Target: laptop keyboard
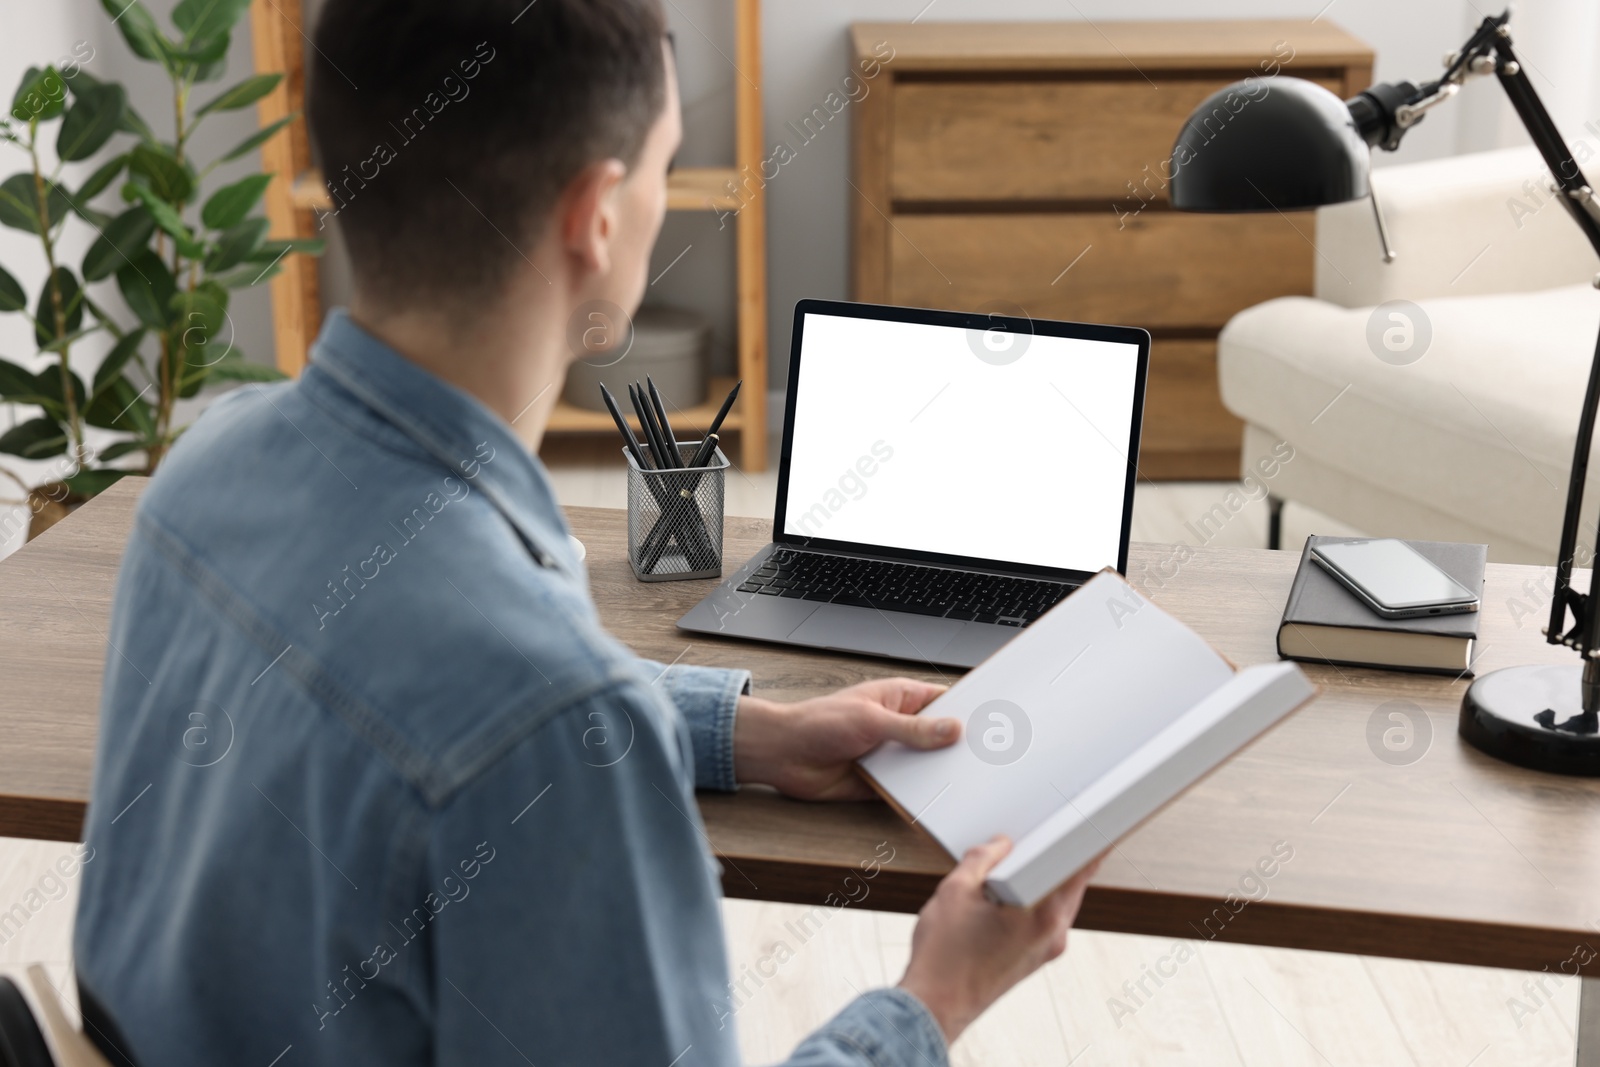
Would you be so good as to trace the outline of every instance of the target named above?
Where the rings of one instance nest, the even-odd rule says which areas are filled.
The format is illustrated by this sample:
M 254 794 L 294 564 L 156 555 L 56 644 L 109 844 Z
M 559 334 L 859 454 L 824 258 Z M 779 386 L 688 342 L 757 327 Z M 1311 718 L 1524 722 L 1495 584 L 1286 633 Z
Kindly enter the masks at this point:
M 738 589 L 742 592 L 865 607 L 1021 627 L 1028 625 L 1077 588 L 1063 583 L 777 548 Z

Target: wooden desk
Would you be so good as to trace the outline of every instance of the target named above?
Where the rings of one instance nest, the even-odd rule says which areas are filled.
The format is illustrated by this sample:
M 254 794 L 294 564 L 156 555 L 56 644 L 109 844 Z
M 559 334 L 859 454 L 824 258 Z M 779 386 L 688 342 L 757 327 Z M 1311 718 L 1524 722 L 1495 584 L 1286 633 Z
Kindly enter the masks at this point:
M 1541 775 L 1494 762 L 1461 744 L 1454 730 L 1463 681 L 1400 673 L 1309 667 L 1323 694 L 1130 836 L 1106 862 L 1084 905 L 1080 925 L 1091 928 L 1515 968 L 1600 972 L 1588 944 L 1599 944 L 1600 782 Z M 70 840 L 79 832 L 89 780 L 112 579 L 140 482 L 130 478 L 0 565 L 0 675 L 8 695 L 0 714 L 0 833 Z M 699 798 L 708 833 L 723 862 L 730 895 L 821 904 L 831 893 L 883 911 L 917 909 L 951 861 L 881 804 L 806 805 L 757 790 Z M 679 634 L 672 622 L 711 587 L 709 582 L 637 583 L 627 567 L 621 512 L 578 508 L 568 511 L 574 530 L 587 545 L 595 596 L 607 624 L 640 653 L 665 661 L 751 667 L 761 693 L 785 699 L 812 695 L 894 670 L 935 680 L 941 672 L 856 658 Z M 1168 546 L 1138 545 L 1131 566 L 1150 594 L 1242 665 L 1272 659 L 1274 629 L 1297 559 L 1290 553 L 1207 548 L 1176 569 Z M 1538 635 L 1537 568 L 1490 565 L 1478 668 L 1563 660 Z M 1397 700 L 1418 711 L 1433 736 L 1423 756 L 1408 764 L 1383 762 L 1369 745 L 1369 732 Z M 740 561 L 766 542 L 768 522 L 729 519 L 727 558 Z M 1282 841 L 1294 855 L 1252 891 L 1251 870 Z M 894 858 L 870 881 L 859 870 L 889 849 Z M 1224 903 L 1231 894 L 1261 898 L 1234 913 Z M 1517 623 L 1513 603 L 1534 609 Z

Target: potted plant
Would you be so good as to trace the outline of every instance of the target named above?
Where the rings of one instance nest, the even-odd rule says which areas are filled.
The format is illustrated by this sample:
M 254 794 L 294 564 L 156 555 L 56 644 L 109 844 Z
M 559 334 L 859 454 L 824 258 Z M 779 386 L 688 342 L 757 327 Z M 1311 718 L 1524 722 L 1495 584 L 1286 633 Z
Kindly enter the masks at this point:
M 185 428 L 174 419 L 175 403 L 217 383 L 278 380 L 278 370 L 245 360 L 227 328 L 230 291 L 260 284 L 278 273 L 285 255 L 321 253 L 321 241 L 267 240 L 268 221 L 256 212 L 272 174 L 253 174 L 201 196 L 201 183 L 217 166 L 250 153 L 295 118 L 292 114 L 257 131 L 213 160 L 196 160 L 190 148 L 193 135 L 209 116 L 248 107 L 275 89 L 282 74 L 258 74 L 209 94 L 200 87 L 221 78 L 233 29 L 249 0 L 182 0 L 172 11 L 173 34 L 165 33 L 139 0 L 101 0 L 133 54 L 160 67 L 171 85 L 172 138 L 162 138 L 130 104 L 123 86 L 90 76 L 80 55 L 26 72 L 0 129 L 0 138 L 25 158 L 23 168 L 0 181 L 0 223 L 36 236 L 46 274 L 33 295 L 0 264 L 0 312 L 28 316 L 44 367 L 38 372 L 0 357 L 0 402 L 37 407 L 40 413 L 0 434 L 0 453 L 32 460 L 54 460 L 46 481 L 32 487 L 0 462 L 0 474 L 22 490 L 31 509 L 33 534 L 127 474 L 151 474 Z M 61 235 L 68 225 L 89 225 L 98 233 L 80 263 L 61 262 Z M 63 165 L 91 160 L 106 157 L 76 189 L 62 183 Z M 73 354 L 87 341 L 102 350 L 111 345 L 87 380 Z

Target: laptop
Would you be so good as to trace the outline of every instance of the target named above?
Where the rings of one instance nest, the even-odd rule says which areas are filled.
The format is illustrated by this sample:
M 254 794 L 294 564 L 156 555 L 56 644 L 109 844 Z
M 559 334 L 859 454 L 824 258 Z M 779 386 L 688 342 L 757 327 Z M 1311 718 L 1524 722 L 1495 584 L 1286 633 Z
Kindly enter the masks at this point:
M 796 305 L 772 541 L 677 622 L 682 630 L 963 668 L 975 666 L 1102 568 L 1126 569 L 1150 339 L 1143 329 L 804 299 Z

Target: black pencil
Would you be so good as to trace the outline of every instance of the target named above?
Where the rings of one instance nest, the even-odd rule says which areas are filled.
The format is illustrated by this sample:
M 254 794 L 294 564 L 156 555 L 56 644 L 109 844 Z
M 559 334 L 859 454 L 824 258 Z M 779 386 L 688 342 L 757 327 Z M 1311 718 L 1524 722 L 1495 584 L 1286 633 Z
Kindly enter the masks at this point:
M 614 397 L 602 381 L 600 388 L 605 405 L 616 423 L 625 445 L 641 470 L 648 469 L 640 444 L 619 409 Z
M 641 423 L 655 466 L 659 469 L 668 467 L 671 463 L 670 457 L 664 449 L 655 426 L 649 406 L 642 396 L 642 391 L 637 383 L 629 385 L 630 400 Z
M 651 377 L 647 374 L 646 381 L 648 396 L 656 414 L 666 446 L 674 464 L 682 469 L 685 465 L 682 454 L 677 445 L 676 436 L 670 425 L 665 411 L 665 407 L 659 392 L 655 386 Z
M 728 395 L 706 433 L 707 438 L 713 437 L 717 435 L 724 420 L 731 410 L 732 406 L 742 387 L 742 379 L 737 382 Z

